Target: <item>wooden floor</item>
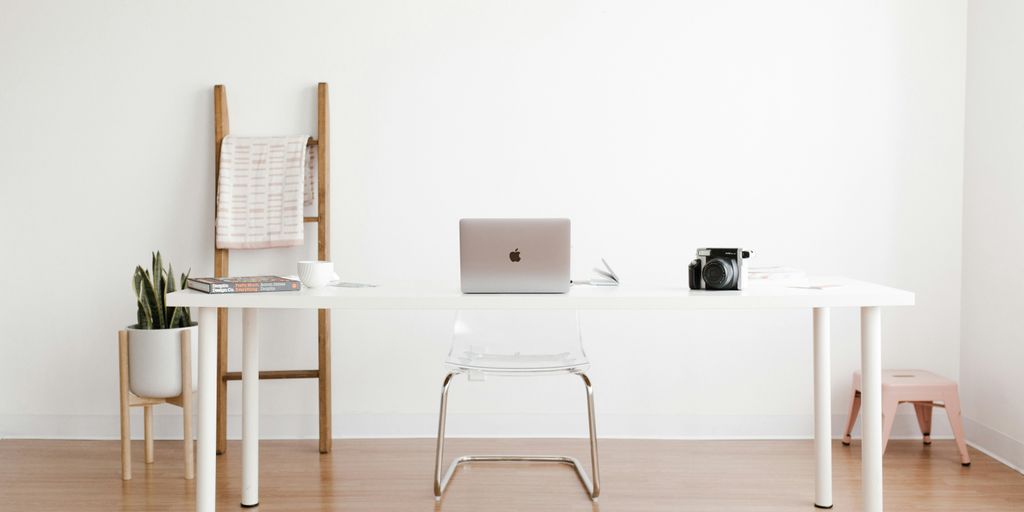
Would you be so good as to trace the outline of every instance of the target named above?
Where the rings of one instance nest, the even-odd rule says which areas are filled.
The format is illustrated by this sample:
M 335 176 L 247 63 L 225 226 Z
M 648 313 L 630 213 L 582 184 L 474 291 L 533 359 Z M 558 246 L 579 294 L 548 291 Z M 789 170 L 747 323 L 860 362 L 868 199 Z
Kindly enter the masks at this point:
M 460 468 L 440 505 L 432 497 L 433 441 L 428 439 L 335 440 L 333 454 L 320 456 L 317 441 L 265 441 L 261 443 L 261 510 L 412 511 L 430 510 L 459 511 L 813 511 L 813 447 L 811 441 L 695 441 L 605 440 L 600 443 L 603 492 L 598 504 L 592 505 L 569 466 L 526 464 L 482 464 Z M 134 480 L 120 480 L 119 445 L 116 441 L 0 441 L 0 511 L 124 511 L 193 510 L 194 483 L 183 480 L 181 442 L 156 442 L 156 462 L 144 465 L 141 440 L 133 445 Z M 916 441 L 892 441 L 885 456 L 885 504 L 888 511 L 1024 511 L 1024 476 L 972 449 L 972 467 L 961 467 L 953 441 L 937 441 L 929 448 Z M 484 440 L 452 439 L 448 446 L 449 457 L 467 453 L 558 453 L 589 461 L 584 440 Z M 860 450 L 857 441 L 852 447 L 834 446 L 835 511 L 860 511 Z M 218 509 L 238 512 L 240 491 L 240 446 L 232 442 L 226 455 L 218 458 Z

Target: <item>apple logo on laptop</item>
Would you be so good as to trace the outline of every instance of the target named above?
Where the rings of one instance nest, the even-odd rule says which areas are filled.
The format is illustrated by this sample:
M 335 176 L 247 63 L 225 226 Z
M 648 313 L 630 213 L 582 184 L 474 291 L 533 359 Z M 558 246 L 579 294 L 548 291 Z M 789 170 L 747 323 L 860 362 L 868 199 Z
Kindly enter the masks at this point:
M 520 253 L 518 248 L 515 249 L 515 250 L 509 253 L 509 257 L 512 262 L 520 262 L 521 258 L 520 257 Z

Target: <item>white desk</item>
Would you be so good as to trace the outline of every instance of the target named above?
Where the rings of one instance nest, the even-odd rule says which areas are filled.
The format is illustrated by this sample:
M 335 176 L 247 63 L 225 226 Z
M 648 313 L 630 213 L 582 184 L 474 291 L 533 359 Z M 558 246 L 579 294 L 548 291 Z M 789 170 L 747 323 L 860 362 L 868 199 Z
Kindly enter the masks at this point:
M 744 291 L 724 292 L 690 291 L 683 285 L 672 287 L 574 287 L 568 294 L 461 295 L 456 284 L 445 286 L 390 285 L 373 288 L 333 288 L 272 293 L 211 295 L 189 290 L 168 294 L 168 306 L 199 306 L 199 401 L 196 512 L 209 512 L 215 510 L 216 308 L 243 308 L 243 352 L 242 505 L 258 504 L 258 309 L 301 309 L 396 310 L 429 309 L 438 310 L 483 309 L 670 310 L 681 309 L 812 309 L 813 313 L 815 443 L 816 461 L 815 507 L 832 507 L 831 448 L 830 307 L 859 307 L 861 311 L 861 344 L 863 428 L 862 450 L 864 509 L 870 512 L 882 511 L 881 372 L 881 307 L 913 305 L 915 298 L 911 292 L 840 278 L 810 279 L 810 283 L 843 284 L 823 289 L 791 287 L 786 283 L 754 283 Z M 429 495 L 429 475 L 424 474 L 424 494 Z

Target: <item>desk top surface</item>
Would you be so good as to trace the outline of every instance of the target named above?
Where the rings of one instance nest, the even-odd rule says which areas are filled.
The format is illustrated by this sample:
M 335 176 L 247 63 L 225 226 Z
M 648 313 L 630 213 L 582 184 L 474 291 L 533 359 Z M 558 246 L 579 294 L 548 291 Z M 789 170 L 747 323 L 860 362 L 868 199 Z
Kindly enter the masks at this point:
M 457 283 L 393 283 L 367 288 L 330 287 L 288 292 L 222 294 L 209 294 L 192 290 L 176 291 L 167 296 L 167 306 L 292 309 L 348 309 L 352 310 L 417 309 L 453 310 L 466 309 L 588 309 L 592 310 L 695 309 L 766 309 L 832 307 L 891 306 L 914 305 L 915 293 L 871 283 L 836 277 L 813 277 L 790 281 L 754 281 L 741 291 L 723 291 L 689 290 L 684 283 L 646 286 L 629 284 L 615 287 L 576 285 L 565 294 L 462 294 Z

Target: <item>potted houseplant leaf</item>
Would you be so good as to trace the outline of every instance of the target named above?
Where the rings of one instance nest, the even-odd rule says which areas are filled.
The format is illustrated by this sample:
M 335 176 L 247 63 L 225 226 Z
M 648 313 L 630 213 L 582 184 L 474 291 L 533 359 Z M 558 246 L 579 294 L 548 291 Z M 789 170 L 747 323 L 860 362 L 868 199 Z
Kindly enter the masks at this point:
M 182 393 L 181 370 L 181 331 L 190 330 L 192 354 L 195 354 L 198 335 L 197 323 L 191 321 L 189 307 L 166 307 L 166 295 L 180 288 L 185 289 L 189 273 L 182 274 L 177 280 L 170 264 L 164 269 L 161 256 L 158 251 L 152 255 L 152 270 L 137 266 L 133 278 L 133 286 L 137 301 L 137 324 L 128 327 L 129 373 L 129 387 L 136 396 L 155 398 L 165 398 L 178 396 Z M 197 372 L 195 366 L 196 358 L 192 358 L 192 388 L 195 389 Z

